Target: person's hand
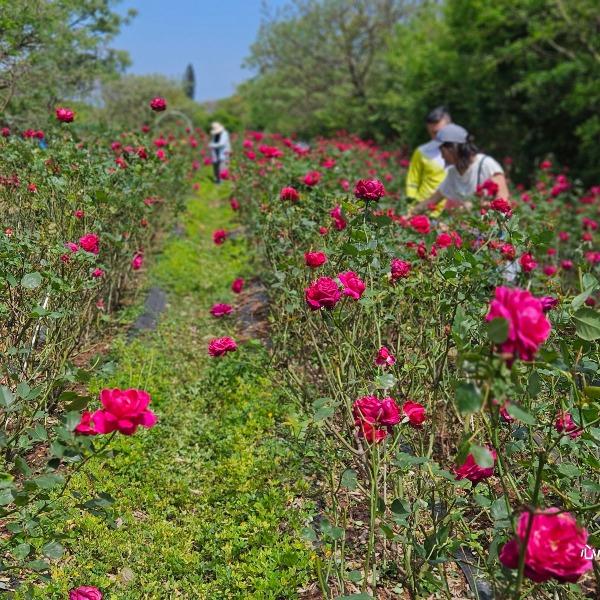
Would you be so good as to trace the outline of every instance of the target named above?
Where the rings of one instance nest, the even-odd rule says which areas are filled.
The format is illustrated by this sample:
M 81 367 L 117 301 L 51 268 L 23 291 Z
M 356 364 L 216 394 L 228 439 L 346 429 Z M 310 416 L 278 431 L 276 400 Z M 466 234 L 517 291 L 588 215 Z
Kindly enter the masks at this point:
M 409 214 L 420 214 L 428 210 L 429 206 L 429 202 L 427 201 L 422 201 L 412 206 L 409 211 Z

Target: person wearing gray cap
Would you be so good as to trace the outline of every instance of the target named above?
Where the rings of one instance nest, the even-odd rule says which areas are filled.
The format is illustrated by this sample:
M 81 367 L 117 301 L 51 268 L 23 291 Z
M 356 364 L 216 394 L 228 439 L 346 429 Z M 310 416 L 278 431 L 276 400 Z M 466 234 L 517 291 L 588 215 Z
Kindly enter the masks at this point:
M 436 191 L 426 200 L 414 206 L 412 212 L 423 212 L 436 205 L 444 198 L 453 201 L 463 202 L 473 196 L 479 186 L 489 179 L 495 182 L 498 186 L 498 197 L 510 199 L 504 171 L 500 165 L 495 159 L 480 152 L 473 142 L 472 136 L 462 127 L 451 122 L 437 132 L 435 140 L 439 145 L 442 156 L 449 167 L 445 178 Z

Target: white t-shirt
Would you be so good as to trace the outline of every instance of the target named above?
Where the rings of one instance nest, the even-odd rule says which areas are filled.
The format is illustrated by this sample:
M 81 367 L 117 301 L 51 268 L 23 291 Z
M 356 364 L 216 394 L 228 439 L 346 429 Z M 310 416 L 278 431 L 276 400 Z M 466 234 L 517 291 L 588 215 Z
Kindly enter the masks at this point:
M 445 179 L 442 183 L 439 188 L 440 193 L 446 198 L 453 200 L 464 200 L 474 195 L 477 187 L 488 179 L 497 174 L 505 173 L 498 162 L 490 156 L 478 153 L 466 172 L 461 175 L 454 165 L 449 168 Z

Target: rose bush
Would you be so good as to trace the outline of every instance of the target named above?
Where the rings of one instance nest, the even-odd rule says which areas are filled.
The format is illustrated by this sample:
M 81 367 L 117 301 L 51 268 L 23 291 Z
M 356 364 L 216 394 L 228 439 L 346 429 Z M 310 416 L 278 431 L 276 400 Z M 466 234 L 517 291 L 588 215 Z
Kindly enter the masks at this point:
M 547 162 L 532 174 L 532 187 L 511 186 L 511 198 L 499 198 L 494 182 L 484 182 L 467 209 L 449 201 L 440 217 L 410 214 L 402 193 L 406 164 L 404 157 L 353 136 L 316 140 L 310 150 L 274 133 L 262 141 L 282 151 L 276 159 L 242 155 L 232 169 L 240 216 L 262 263 L 261 276 L 270 291 L 273 356 L 294 411 L 288 425 L 298 439 L 301 453 L 305 439 L 319 439 L 320 451 L 314 462 L 326 486 L 325 504 L 305 534 L 319 554 L 319 583 L 324 597 L 406 591 L 412 597 L 443 597 L 453 585 L 446 566 L 468 553 L 470 564 L 493 585 L 499 597 L 594 597 L 599 575 L 578 559 L 582 544 L 598 545 L 600 406 L 600 316 L 594 307 L 600 292 L 597 221 L 600 187 L 585 188 Z M 515 552 L 515 540 L 532 536 L 523 515 L 532 511 L 553 516 L 540 523 L 535 553 L 548 538 L 554 546 L 546 558 Z M 304 265 L 304 251 L 316 247 L 328 257 L 317 280 Z M 280 191 L 302 184 L 302 202 L 282 202 Z M 565 533 L 561 539 L 551 506 L 560 506 Z M 381 192 L 375 181 L 385 182 L 385 197 Z

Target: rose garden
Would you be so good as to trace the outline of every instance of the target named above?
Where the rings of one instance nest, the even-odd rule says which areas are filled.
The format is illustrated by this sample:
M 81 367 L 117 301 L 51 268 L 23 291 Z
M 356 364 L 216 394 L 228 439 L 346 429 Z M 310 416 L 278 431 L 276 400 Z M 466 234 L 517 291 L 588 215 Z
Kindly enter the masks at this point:
M 600 587 L 600 312 L 600 184 L 573 173 L 549 151 L 537 157 L 523 177 L 516 174 L 510 156 L 502 161 L 511 196 L 505 199 L 492 178 L 481 182 L 465 204 L 448 203 L 442 212 L 413 210 L 405 193 L 410 152 L 404 144 L 339 130 L 306 137 L 284 129 L 232 126 L 230 160 L 220 168 L 221 183 L 214 183 L 208 134 L 169 95 L 158 90 L 132 109 L 134 125 L 94 123 L 76 101 L 63 100 L 27 119 L 0 119 L 0 327 L 2 332 L 0 398 L 0 589 L 5 597 L 86 600 L 156 598 L 358 599 L 483 598 L 597 598 Z

